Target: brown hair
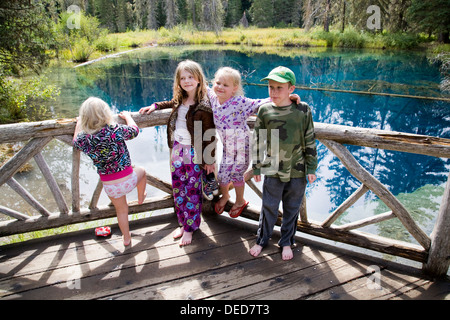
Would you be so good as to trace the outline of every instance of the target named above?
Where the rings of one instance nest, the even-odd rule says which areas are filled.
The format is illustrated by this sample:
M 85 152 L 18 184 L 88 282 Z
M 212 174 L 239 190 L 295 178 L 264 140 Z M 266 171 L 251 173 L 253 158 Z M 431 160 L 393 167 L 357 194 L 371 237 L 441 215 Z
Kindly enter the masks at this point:
M 181 104 L 183 99 L 187 98 L 187 94 L 185 90 L 183 90 L 180 84 L 180 74 L 182 70 L 184 70 L 192 74 L 197 81 L 199 82 L 198 87 L 196 92 L 195 101 L 199 102 L 204 99 L 207 95 L 207 90 L 205 77 L 201 66 L 197 63 L 191 60 L 186 60 L 179 63 L 175 72 L 174 82 L 173 89 L 173 96 L 175 101 L 179 104 Z

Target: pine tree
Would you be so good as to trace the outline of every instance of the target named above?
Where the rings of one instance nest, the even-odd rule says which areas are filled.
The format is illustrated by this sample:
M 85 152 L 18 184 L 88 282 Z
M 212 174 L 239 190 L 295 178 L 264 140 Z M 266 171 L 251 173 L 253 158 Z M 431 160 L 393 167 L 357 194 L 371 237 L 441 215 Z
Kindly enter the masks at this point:
M 177 0 L 164 0 L 164 5 L 166 18 L 165 27 L 168 28 L 172 28 L 177 24 L 178 14 L 178 7 L 176 1 Z
M 238 25 L 243 13 L 241 4 L 241 0 L 230 0 L 226 2 L 228 3 L 227 4 L 225 20 L 225 26 L 228 27 L 232 27 Z
M 203 1 L 202 20 L 202 25 L 205 30 L 211 30 L 217 33 L 222 30 L 223 26 L 223 22 L 224 12 L 221 0 L 207 0 Z
M 274 25 L 274 11 L 273 0 L 254 0 L 252 5 L 250 9 L 250 13 L 252 18 L 253 23 L 257 26 L 263 28 L 270 27 Z

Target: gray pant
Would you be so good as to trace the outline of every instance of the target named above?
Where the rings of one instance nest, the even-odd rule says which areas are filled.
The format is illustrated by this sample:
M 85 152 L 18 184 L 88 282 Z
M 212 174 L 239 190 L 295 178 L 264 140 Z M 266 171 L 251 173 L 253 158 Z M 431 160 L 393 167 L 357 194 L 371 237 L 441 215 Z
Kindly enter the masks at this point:
M 307 182 L 305 178 L 293 178 L 288 182 L 281 182 L 278 178 L 264 177 L 262 205 L 257 236 L 257 244 L 263 247 L 267 245 L 273 231 L 274 226 L 277 220 L 280 201 L 283 203 L 283 215 L 281 229 L 281 238 L 278 243 L 280 247 L 293 245 L 300 206 L 302 202 Z

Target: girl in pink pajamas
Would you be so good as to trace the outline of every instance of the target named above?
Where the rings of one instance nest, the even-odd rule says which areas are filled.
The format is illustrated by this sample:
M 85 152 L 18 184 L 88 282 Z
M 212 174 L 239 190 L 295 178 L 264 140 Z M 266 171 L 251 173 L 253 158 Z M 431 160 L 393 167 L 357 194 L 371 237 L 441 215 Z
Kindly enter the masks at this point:
M 270 99 L 251 99 L 243 97 L 243 92 L 240 73 L 236 70 L 228 67 L 223 67 L 216 72 L 212 90 L 207 91 L 209 96 L 213 112 L 215 125 L 223 144 L 223 154 L 218 175 L 218 180 L 220 189 L 222 196 L 215 206 L 216 213 L 221 214 L 224 210 L 225 205 L 230 197 L 229 188 L 232 182 L 236 191 L 236 202 L 231 209 L 229 213 L 232 218 L 239 216 L 248 203 L 244 198 L 244 191 L 245 185 L 244 174 L 248 167 L 250 162 L 249 157 L 250 151 L 249 147 L 250 131 L 246 121 L 248 117 L 256 112 L 261 104 L 270 101 Z

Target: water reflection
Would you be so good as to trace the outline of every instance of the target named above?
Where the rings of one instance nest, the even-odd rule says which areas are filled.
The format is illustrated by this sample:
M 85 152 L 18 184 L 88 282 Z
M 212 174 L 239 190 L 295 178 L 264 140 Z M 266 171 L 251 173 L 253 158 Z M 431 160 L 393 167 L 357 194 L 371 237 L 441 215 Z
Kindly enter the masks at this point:
M 224 47 L 218 47 L 211 50 L 201 50 L 197 47 L 178 47 L 140 50 L 114 59 L 108 59 L 83 67 L 62 72 L 54 71 L 53 80 L 62 87 L 61 96 L 54 106 L 61 116 L 75 116 L 82 101 L 92 95 L 100 97 L 115 107 L 117 111 L 124 110 L 138 111 L 142 107 L 157 101 L 170 99 L 172 94 L 173 74 L 178 63 L 185 59 L 195 60 L 203 66 L 207 78 L 211 80 L 218 66 L 230 66 L 240 70 L 246 83 L 258 83 L 274 67 L 281 65 L 289 67 L 296 73 L 298 85 L 304 86 L 418 95 L 439 97 L 443 95 L 439 89 L 440 75 L 437 66 L 430 64 L 425 55 L 420 53 L 343 51 L 331 50 L 317 50 L 293 51 L 282 49 L 278 54 L 251 52 L 247 49 L 231 50 Z M 302 99 L 312 105 L 314 121 L 326 123 L 390 130 L 450 138 L 450 103 L 442 101 L 305 90 L 296 90 Z M 450 166 L 450 160 L 405 153 L 352 146 L 348 146 L 362 166 L 389 188 L 395 195 L 404 194 L 403 201 L 419 213 L 417 220 L 427 233 L 431 232 L 431 222 L 436 215 Z M 345 169 L 337 158 L 318 142 L 319 169 L 317 173 L 318 179 L 314 186 L 307 189 L 308 205 L 308 214 L 311 219 L 321 221 L 359 187 L 360 183 Z M 128 144 L 133 162 L 169 182 L 168 152 L 165 140 L 165 127 L 144 129 L 140 136 Z M 339 221 L 343 223 L 386 211 L 370 191 L 364 198 L 359 200 Z M 82 169 L 83 187 L 87 196 L 97 182 L 97 177 L 91 171 L 87 162 Z M 246 84 L 245 90 L 247 97 L 258 98 L 268 96 L 266 88 Z M 419 210 L 424 201 L 418 203 L 410 200 L 422 195 L 424 187 L 435 194 L 423 211 Z M 260 201 L 246 187 L 246 195 L 252 203 L 259 205 Z M 414 241 L 400 232 L 399 239 Z M 60 153 L 55 148 L 56 162 L 64 161 L 59 158 Z M 58 171 L 68 168 L 58 168 L 59 163 L 51 168 Z M 386 234 L 386 227 L 382 227 L 378 232 Z M 67 183 L 67 175 L 60 178 Z

